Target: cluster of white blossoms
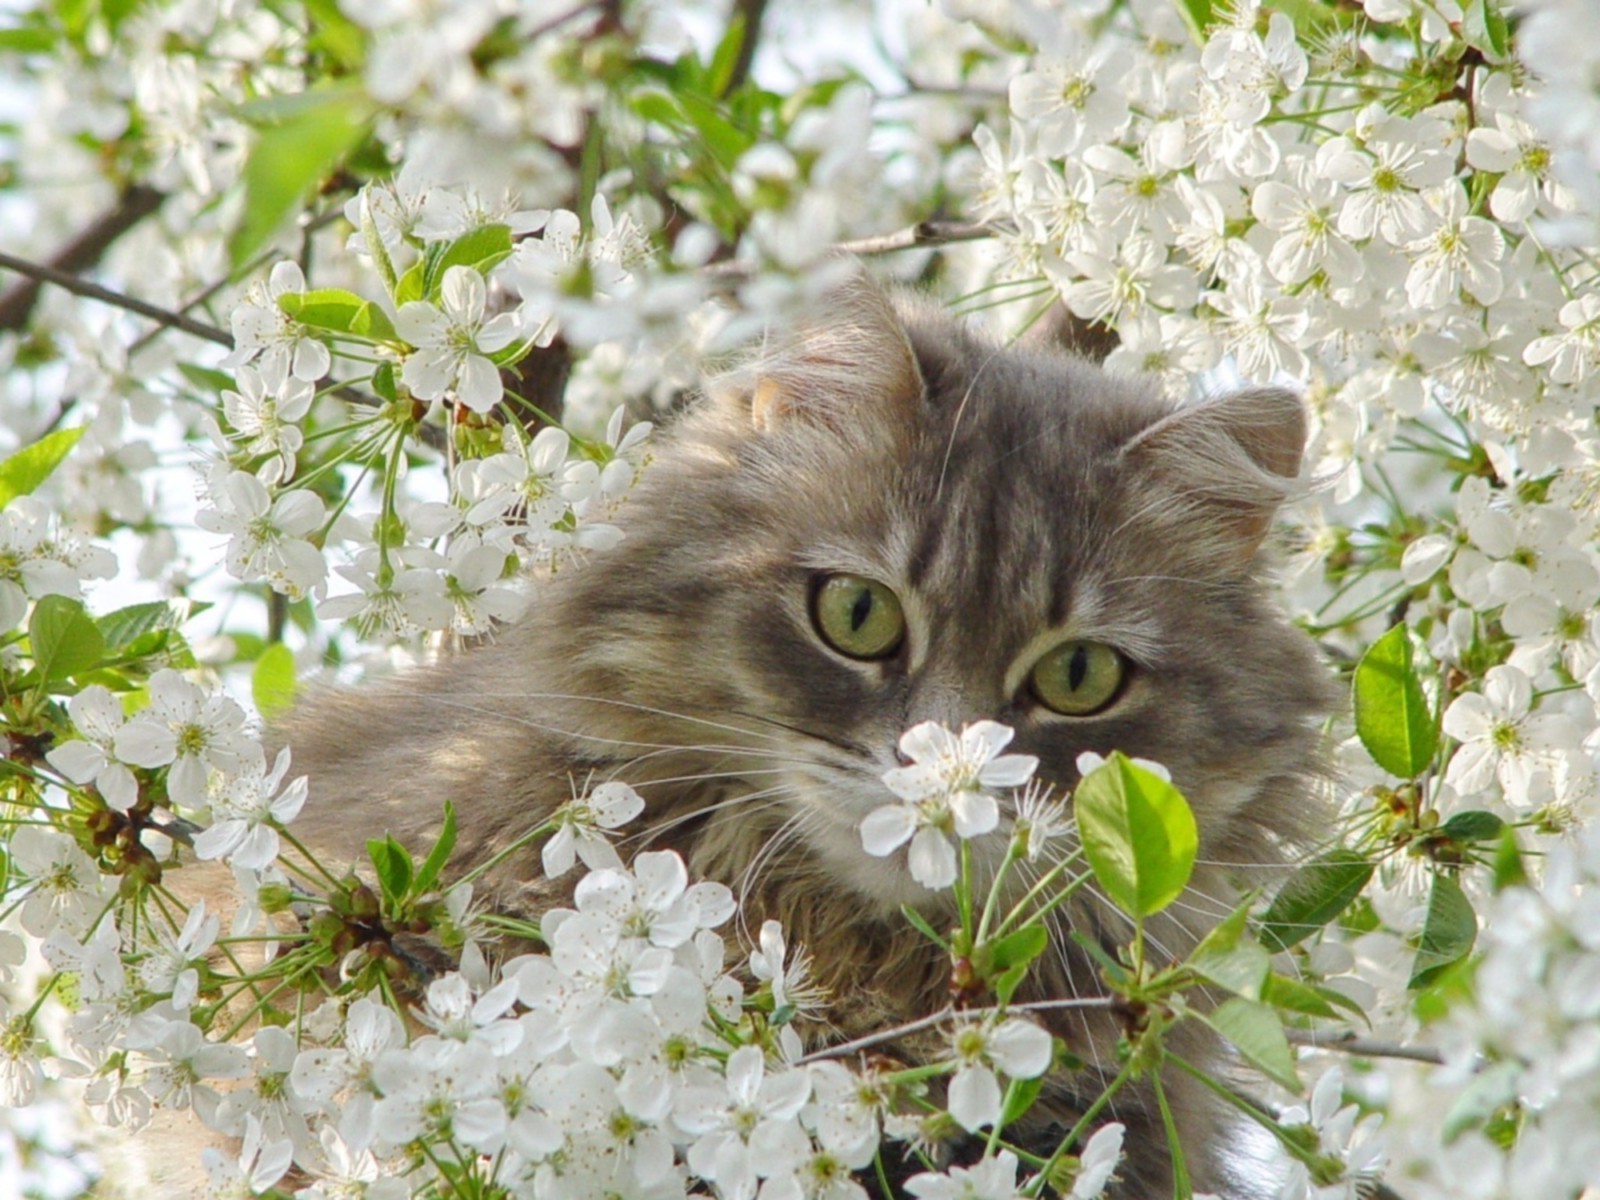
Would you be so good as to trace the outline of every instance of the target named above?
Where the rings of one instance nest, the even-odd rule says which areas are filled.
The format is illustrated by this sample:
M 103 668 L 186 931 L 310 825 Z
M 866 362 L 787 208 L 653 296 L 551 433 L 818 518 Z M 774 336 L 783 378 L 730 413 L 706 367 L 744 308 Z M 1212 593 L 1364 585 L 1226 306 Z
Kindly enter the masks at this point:
M 949 1118 L 976 1134 L 1000 1125 L 1008 1086 L 1042 1075 L 1054 1058 L 1050 1035 L 1026 1017 L 983 1010 L 947 1018 L 947 1057 L 910 1070 L 804 1053 L 795 1018 L 826 1016 L 807 980 L 806 956 L 769 920 L 744 969 L 719 931 L 737 912 L 733 894 L 720 883 L 693 883 L 676 853 L 642 852 L 625 865 L 609 841 L 644 805 L 633 789 L 614 781 L 575 797 L 546 825 L 545 866 L 553 878 L 586 861 L 570 907 L 535 914 L 542 951 L 490 960 L 479 947 L 487 929 L 471 915 L 470 883 L 451 890 L 443 904 L 466 938 L 458 966 L 406 995 L 393 976 L 368 970 L 382 955 L 372 944 L 339 945 L 337 962 L 304 959 L 308 941 L 341 910 L 315 905 L 315 862 L 287 849 L 307 788 L 283 750 L 269 770 L 236 702 L 167 670 L 151 679 L 149 704 L 129 716 L 105 687 L 88 687 L 68 704 L 78 735 L 47 754 L 62 783 L 93 784 L 134 835 L 118 845 L 124 861 L 177 839 L 231 865 L 246 898 L 227 934 L 203 901 L 181 911 L 182 873 L 160 906 L 129 898 L 106 870 L 107 838 L 84 847 L 51 823 L 28 824 L 10 835 L 4 894 L 55 976 L 46 991 L 71 989 L 70 1005 L 11 1014 L 0 1038 L 0 1099 L 28 1104 L 45 1073 L 77 1080 L 85 1102 L 104 1124 L 138 1132 L 158 1110 L 187 1111 L 240 1149 L 204 1151 L 211 1195 L 242 1196 L 291 1187 L 298 1200 L 407 1197 L 453 1181 L 535 1198 L 702 1194 L 707 1185 L 729 1200 L 864 1199 L 856 1173 L 870 1170 L 886 1139 L 918 1145 L 934 1114 L 924 1080 L 947 1074 Z M 989 723 L 959 735 L 928 725 L 908 735 L 916 746 L 968 749 L 920 764 L 925 786 L 997 802 L 992 790 L 1026 782 L 1033 764 L 995 755 L 1012 731 Z M 908 1186 L 918 1196 L 960 1195 L 976 1180 L 996 1200 L 1036 1193 L 1011 1150 L 991 1139 L 979 1162 L 914 1176 Z M 1118 1164 L 1121 1125 L 1099 1128 L 1067 1175 L 1075 1200 L 1099 1197 Z M 286 1010 L 272 999 L 306 971 L 347 985 Z M 265 913 L 260 899 L 271 890 L 300 904 L 298 925 Z M 22 943 L 6 934 L 0 952 L 8 966 L 22 959 Z M 166 823 L 147 817 L 157 787 L 168 796 Z

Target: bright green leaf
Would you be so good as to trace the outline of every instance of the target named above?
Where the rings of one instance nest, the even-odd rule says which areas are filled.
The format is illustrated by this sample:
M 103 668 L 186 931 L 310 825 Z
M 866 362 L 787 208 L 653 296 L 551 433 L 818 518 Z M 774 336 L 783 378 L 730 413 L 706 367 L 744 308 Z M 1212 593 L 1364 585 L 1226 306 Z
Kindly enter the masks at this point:
M 285 712 L 293 705 L 298 688 L 294 657 L 289 647 L 281 642 L 274 642 L 263 650 L 256 660 L 251 679 L 252 697 L 260 714 L 269 720 Z
M 56 469 L 84 434 L 86 425 L 52 432 L 0 461 L 0 510 L 18 496 L 29 494 L 39 487 Z
M 56 36 L 47 29 L 35 26 L 26 26 L 0 30 L 0 52 L 27 54 L 39 53 L 43 54 L 53 52 L 56 48 Z
M 455 811 L 451 803 L 447 800 L 444 805 L 444 815 L 441 830 L 433 847 L 417 873 L 414 887 L 419 894 L 427 892 L 439 877 L 455 845 L 457 834 Z
M 1494 887 L 1497 892 L 1511 886 L 1519 886 L 1527 883 L 1528 877 L 1514 828 L 1508 825 L 1501 831 L 1493 859 L 1493 875 Z
M 375 368 L 371 381 L 372 390 L 381 398 L 391 403 L 397 402 L 398 396 L 396 381 L 396 371 L 392 361 L 384 360 Z
M 493 224 L 474 229 L 456 239 L 437 256 L 429 260 L 425 282 L 427 295 L 433 295 L 442 284 L 444 274 L 451 266 L 467 266 L 485 275 L 512 253 L 511 229 L 505 224 Z
M 635 92 L 630 98 L 629 103 L 636 115 L 649 122 L 677 130 L 684 128 L 687 123 L 680 109 L 672 97 L 665 93 L 653 90 Z
M 1460 25 L 1462 37 L 1467 43 L 1493 59 L 1502 60 L 1508 57 L 1510 52 L 1510 31 L 1508 22 L 1496 0 L 1467 0 L 1463 5 L 1463 17 Z
M 1373 864 L 1357 851 L 1336 849 L 1299 867 L 1282 886 L 1261 918 L 1260 938 L 1269 950 L 1277 952 L 1295 945 L 1339 916 L 1364 889 L 1373 872 Z
M 386 313 L 377 305 L 354 293 L 341 289 L 319 289 L 301 293 L 290 293 L 278 297 L 279 307 L 289 316 L 305 326 L 364 337 L 376 341 L 394 340 L 397 335 Z
M 229 244 L 230 259 L 237 269 L 252 259 L 366 134 L 373 104 L 361 92 L 347 87 L 334 87 L 243 106 L 242 116 L 262 126 L 244 166 L 245 215 Z
M 1476 914 L 1457 881 L 1453 877 L 1440 873 L 1434 877 L 1426 916 L 1408 987 L 1415 989 L 1427 985 L 1445 969 L 1465 957 L 1474 945 L 1478 928 Z
M 1134 918 L 1144 918 L 1158 912 L 1176 899 L 1188 882 L 1198 849 L 1197 825 L 1185 799 L 1170 782 L 1138 766 L 1119 752 L 1081 781 L 1074 793 L 1073 800 L 1083 847 L 1097 882 L 1113 903 Z
M 108 653 L 115 653 L 129 648 L 139 639 L 151 633 L 172 629 L 192 615 L 187 604 L 181 601 L 154 601 L 123 607 L 96 619 Z
M 1048 931 L 1041 925 L 1029 925 L 987 946 L 988 962 L 997 970 L 1007 970 L 1015 966 L 1025 966 L 1038 957 L 1049 944 Z
M 1376 763 L 1392 775 L 1407 779 L 1414 778 L 1430 764 L 1438 745 L 1438 725 L 1425 696 L 1415 665 L 1415 652 L 1411 633 L 1405 625 L 1397 625 L 1377 640 L 1363 656 L 1357 668 L 1353 684 L 1355 721 L 1358 736 Z
M 1285 1036 L 1281 1021 L 1275 1011 L 1266 1005 L 1234 996 L 1212 1012 L 1198 1014 L 1202 1020 L 1234 1045 L 1243 1058 L 1276 1082 L 1296 1093 L 1303 1090 L 1296 1072 L 1294 1055 Z
M 1043 1075 L 1030 1079 L 1014 1079 L 1010 1081 L 1002 1107 L 1001 1117 L 997 1128 L 1004 1128 L 1022 1117 L 1030 1109 L 1042 1090 L 1044 1079 Z
M 419 261 L 411 266 L 399 279 L 395 286 L 394 301 L 397 307 L 406 303 L 422 299 L 424 294 L 425 262 Z
M 47 595 L 38 601 L 29 620 L 29 638 L 39 678 L 46 682 L 60 680 L 98 665 L 105 656 L 105 641 L 99 628 L 86 612 L 81 601 L 58 595 Z
M 1204 45 L 1207 39 L 1207 32 L 1214 19 L 1213 5 L 1212 0 L 1173 0 L 1175 7 L 1189 29 L 1191 36 L 1197 45 Z
M 1327 988 L 1319 987 L 1274 972 L 1269 974 L 1262 990 L 1262 1000 L 1273 1008 L 1315 1017 L 1338 1018 L 1341 1008 L 1347 1014 L 1364 1019 L 1364 1014 L 1358 1005 L 1339 993 Z
M 380 839 L 369 840 L 367 846 L 380 886 L 381 892 L 391 908 L 396 907 L 406 895 L 413 877 L 413 864 L 410 854 L 391 835 Z
M 1225 920 L 1209 932 L 1190 956 L 1187 963 L 1192 970 L 1210 982 L 1249 999 L 1262 999 L 1262 990 L 1270 970 L 1269 956 L 1265 949 L 1247 934 L 1248 906 L 1240 906 Z

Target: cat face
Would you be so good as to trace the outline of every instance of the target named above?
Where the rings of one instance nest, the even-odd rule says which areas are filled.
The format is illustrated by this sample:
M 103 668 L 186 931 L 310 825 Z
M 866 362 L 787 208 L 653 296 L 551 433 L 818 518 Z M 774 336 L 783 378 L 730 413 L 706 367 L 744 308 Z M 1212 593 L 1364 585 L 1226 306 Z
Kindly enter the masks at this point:
M 1203 833 L 1203 856 L 1260 856 L 1262 841 L 1293 834 L 1292 796 L 1300 796 L 1325 686 L 1310 645 L 1265 602 L 1254 571 L 1256 551 L 1298 465 L 1304 426 L 1298 401 L 1284 392 L 1249 392 L 1180 411 L 1139 383 L 1115 379 L 1074 360 L 981 344 L 937 316 L 900 317 L 880 294 L 862 284 L 818 323 L 744 375 L 719 383 L 646 474 L 626 550 L 575 575 L 598 638 L 589 658 L 628 699 L 668 711 L 713 714 L 724 725 L 718 770 L 743 776 L 749 819 L 764 821 L 783 852 L 813 855 L 831 878 L 885 908 L 925 898 L 899 858 L 875 859 L 861 849 L 860 821 L 892 798 L 882 782 L 904 729 L 929 719 L 954 727 L 989 717 L 1016 729 L 1012 750 L 1038 757 L 1042 779 L 1070 788 L 1081 752 L 1118 750 L 1164 762 L 1192 802 Z

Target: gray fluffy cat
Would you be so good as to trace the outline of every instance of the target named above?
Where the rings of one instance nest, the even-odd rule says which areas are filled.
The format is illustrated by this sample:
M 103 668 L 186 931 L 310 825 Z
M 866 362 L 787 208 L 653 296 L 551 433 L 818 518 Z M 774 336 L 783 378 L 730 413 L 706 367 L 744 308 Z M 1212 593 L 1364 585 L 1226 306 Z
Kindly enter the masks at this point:
M 1152 926 L 1154 943 L 1178 955 L 1233 902 L 1230 865 L 1279 865 L 1318 826 L 1316 725 L 1330 688 L 1309 640 L 1289 627 L 1262 592 L 1256 554 L 1300 467 L 1305 417 L 1292 394 L 1254 389 L 1178 410 L 1149 386 L 1056 354 L 994 346 L 935 312 L 895 304 L 862 279 L 829 298 L 825 312 L 742 373 L 718 380 L 661 441 L 623 515 L 624 544 L 538 584 L 531 614 L 492 645 L 354 692 L 327 693 L 303 706 L 283 731 L 313 788 L 303 819 L 315 845 L 350 858 L 384 828 L 424 846 L 448 798 L 461 814 L 460 864 L 480 863 L 572 796 L 573 780 L 622 778 L 647 797 L 642 836 L 623 848 L 675 847 L 696 876 L 724 881 L 743 895 L 748 929 L 773 916 L 812 951 L 816 976 L 836 1000 L 816 1038 L 849 1038 L 940 1009 L 949 1001 L 949 960 L 909 927 L 897 907 L 931 902 L 897 857 L 873 859 L 860 848 L 860 820 L 890 798 L 881 781 L 904 729 L 930 718 L 952 726 L 989 717 L 1016 728 L 1012 751 L 1039 757 L 1041 777 L 1069 789 L 1080 752 L 1120 750 L 1167 764 L 1200 823 L 1202 861 L 1188 897 Z M 1129 1126 L 1122 1198 L 1172 1194 L 1161 1120 L 1137 1089 L 1127 1090 L 1109 1113 Z M 1173 1079 L 1197 1189 L 1254 1196 L 1214 1154 L 1221 1120 L 1194 1087 Z M 1063 936 L 1022 998 L 1103 994 L 1096 967 Z M 526 910 L 561 900 L 563 889 L 540 879 L 537 848 L 515 855 L 491 880 L 497 904 Z M 1094 1070 L 1052 1080 L 1039 1107 L 1038 1142 L 1059 1134 L 1100 1088 Z M 1054 1018 L 1050 1025 L 1084 1060 L 1112 1070 L 1118 1022 L 1103 1014 Z M 1086 900 L 1065 916 L 1073 927 L 1114 947 L 1129 931 L 1113 913 Z M 916 1043 L 899 1042 L 887 1052 L 915 1059 Z

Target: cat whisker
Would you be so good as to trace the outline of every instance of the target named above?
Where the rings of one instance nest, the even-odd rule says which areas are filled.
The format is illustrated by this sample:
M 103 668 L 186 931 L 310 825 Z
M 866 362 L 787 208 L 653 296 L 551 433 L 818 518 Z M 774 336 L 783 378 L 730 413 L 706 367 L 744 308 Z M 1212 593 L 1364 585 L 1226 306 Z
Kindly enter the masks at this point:
M 475 691 L 474 696 L 478 698 L 513 700 L 525 699 L 563 701 L 615 707 L 700 725 L 730 733 L 747 735 L 773 741 L 782 740 L 762 731 L 660 707 L 593 694 L 517 690 L 501 692 Z M 536 725 L 499 709 L 475 708 L 450 696 L 434 692 L 414 692 L 415 699 L 448 704 L 452 706 L 512 720 L 537 728 L 550 728 Z M 550 731 L 577 737 L 584 735 L 551 727 Z
M 765 723 L 835 747 L 865 758 L 870 758 L 868 751 L 858 744 L 817 732 L 794 724 L 740 709 L 732 709 L 732 713 Z
M 752 811 L 759 812 L 776 805 L 779 799 L 793 790 L 789 787 L 778 786 L 747 793 L 740 793 L 714 803 L 675 815 L 669 819 L 658 821 L 622 839 L 624 844 L 668 833 L 684 825 L 727 809 L 747 805 L 756 802 L 766 801 Z

